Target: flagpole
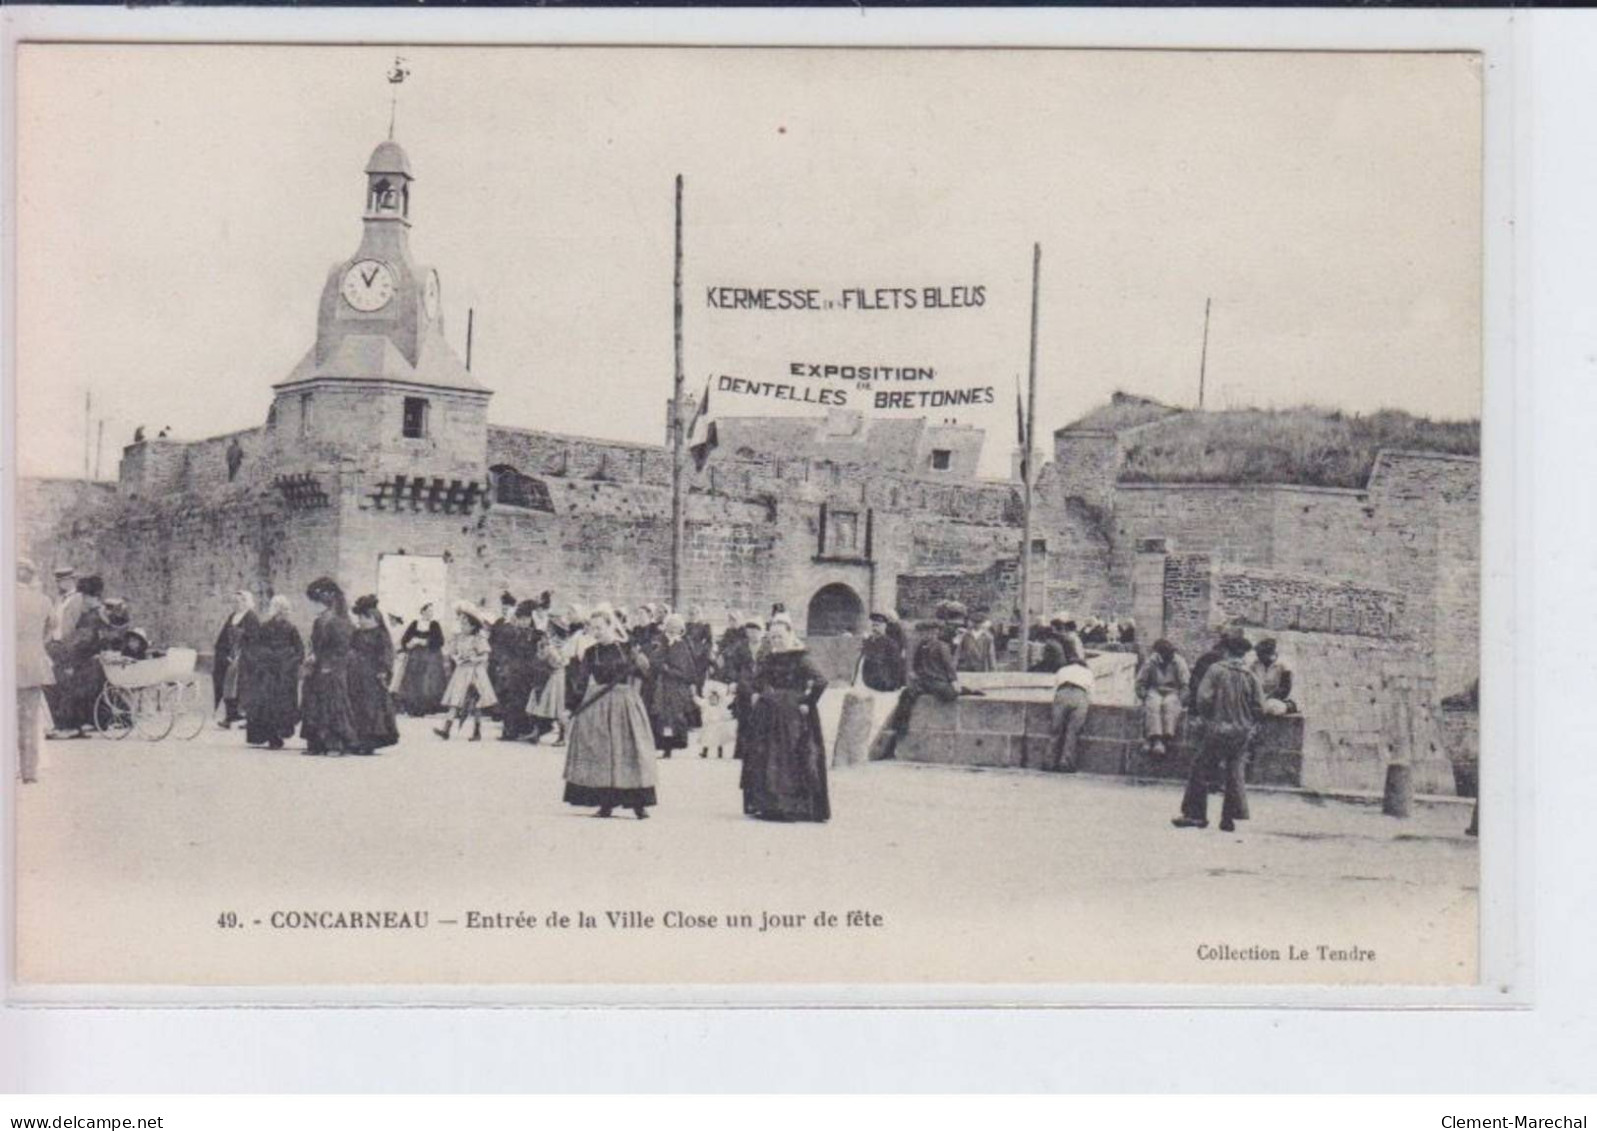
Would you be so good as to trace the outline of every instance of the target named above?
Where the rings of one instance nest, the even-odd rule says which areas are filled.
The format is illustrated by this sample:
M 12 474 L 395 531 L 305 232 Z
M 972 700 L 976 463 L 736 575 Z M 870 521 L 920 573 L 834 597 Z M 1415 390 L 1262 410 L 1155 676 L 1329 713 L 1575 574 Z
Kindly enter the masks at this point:
M 1020 649 L 1019 663 L 1021 672 L 1029 669 L 1029 655 L 1031 611 L 1032 506 L 1034 471 L 1034 423 L 1036 411 L 1038 314 L 1041 244 L 1034 244 L 1027 408 L 1025 422 L 1024 445 L 1021 468 L 1023 483 L 1023 532 L 1021 552 Z
M 673 396 L 671 402 L 671 428 L 673 447 L 672 478 L 672 526 L 670 580 L 670 603 L 674 611 L 680 609 L 682 584 L 681 571 L 685 526 L 685 516 L 683 503 L 684 451 L 682 400 L 684 390 L 682 265 L 683 251 L 683 177 L 678 173 L 675 184 L 674 304 L 674 365 Z

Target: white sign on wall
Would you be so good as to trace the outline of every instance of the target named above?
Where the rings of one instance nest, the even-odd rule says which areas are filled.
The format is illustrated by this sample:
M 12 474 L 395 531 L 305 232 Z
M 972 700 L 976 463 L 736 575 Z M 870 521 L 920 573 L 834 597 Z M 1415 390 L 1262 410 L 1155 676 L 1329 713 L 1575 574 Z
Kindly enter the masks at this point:
M 448 565 L 442 557 L 399 554 L 382 554 L 379 558 L 377 593 L 380 608 L 390 617 L 397 616 L 406 624 L 415 619 L 424 604 L 433 603 L 435 617 L 448 624 Z

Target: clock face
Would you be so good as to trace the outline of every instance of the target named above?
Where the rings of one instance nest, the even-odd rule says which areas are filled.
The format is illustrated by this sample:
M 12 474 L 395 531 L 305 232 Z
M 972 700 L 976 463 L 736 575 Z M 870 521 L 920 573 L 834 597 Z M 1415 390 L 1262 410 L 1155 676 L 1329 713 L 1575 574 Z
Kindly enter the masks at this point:
M 344 276 L 341 286 L 341 295 L 350 306 L 359 311 L 370 312 L 382 309 L 393 297 L 396 286 L 392 270 L 383 262 L 368 259 L 358 261 L 351 266 Z
M 423 295 L 424 309 L 428 319 L 437 320 L 440 302 L 440 286 L 437 272 L 429 269 L 424 286 Z

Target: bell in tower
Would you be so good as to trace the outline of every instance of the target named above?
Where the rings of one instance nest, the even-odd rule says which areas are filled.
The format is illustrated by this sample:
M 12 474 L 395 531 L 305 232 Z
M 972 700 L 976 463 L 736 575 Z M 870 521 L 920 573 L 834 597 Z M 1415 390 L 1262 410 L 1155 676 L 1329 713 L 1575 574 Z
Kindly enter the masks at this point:
M 409 224 L 409 186 L 413 179 L 404 150 L 391 139 L 378 144 L 366 166 L 367 185 L 366 220 L 393 221 Z

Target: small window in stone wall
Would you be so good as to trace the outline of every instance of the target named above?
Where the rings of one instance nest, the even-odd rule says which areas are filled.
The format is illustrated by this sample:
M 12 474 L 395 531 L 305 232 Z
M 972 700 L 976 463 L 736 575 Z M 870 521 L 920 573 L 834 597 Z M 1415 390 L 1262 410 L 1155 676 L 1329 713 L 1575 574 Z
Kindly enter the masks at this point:
M 950 470 L 952 453 L 950 449 L 934 449 L 931 454 L 931 466 L 933 470 Z
M 498 505 L 553 513 L 554 509 L 546 484 L 540 480 L 526 475 L 510 465 L 497 465 L 490 469 L 490 478 L 493 491 L 493 502 Z
M 404 400 L 402 432 L 404 438 L 415 439 L 425 438 L 428 433 L 429 402 L 426 398 L 408 397 Z
M 1036 555 L 1045 555 L 1047 552 L 1047 543 L 1046 539 L 1037 538 L 1032 540 L 1031 547 L 1032 553 Z
M 300 409 L 299 434 L 303 438 L 310 434 L 313 393 L 309 392 L 302 392 L 299 399 Z

